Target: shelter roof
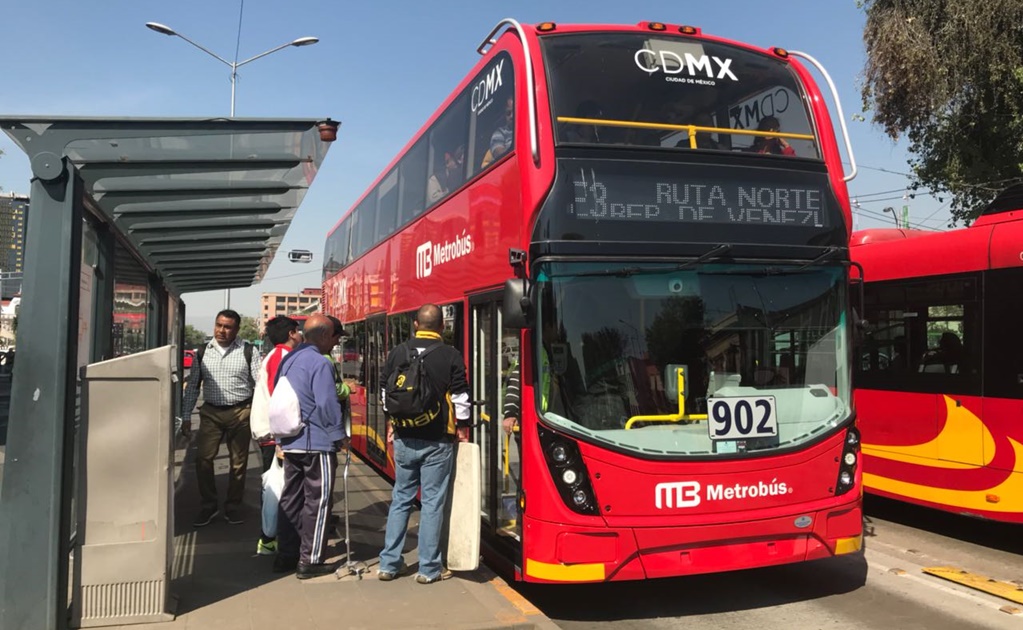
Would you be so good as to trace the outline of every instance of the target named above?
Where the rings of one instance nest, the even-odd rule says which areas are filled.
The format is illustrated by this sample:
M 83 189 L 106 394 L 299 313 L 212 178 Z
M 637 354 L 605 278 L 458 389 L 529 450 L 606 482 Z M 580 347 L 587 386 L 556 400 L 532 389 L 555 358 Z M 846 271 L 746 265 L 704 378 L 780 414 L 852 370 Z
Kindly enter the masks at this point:
M 30 157 L 34 177 L 48 180 L 61 177 L 64 158 L 75 166 L 84 183 L 87 208 L 114 226 L 154 274 L 159 275 L 171 291 L 177 293 L 246 287 L 262 280 L 329 148 L 329 141 L 321 141 L 317 120 L 279 119 L 224 119 L 0 117 L 0 126 Z

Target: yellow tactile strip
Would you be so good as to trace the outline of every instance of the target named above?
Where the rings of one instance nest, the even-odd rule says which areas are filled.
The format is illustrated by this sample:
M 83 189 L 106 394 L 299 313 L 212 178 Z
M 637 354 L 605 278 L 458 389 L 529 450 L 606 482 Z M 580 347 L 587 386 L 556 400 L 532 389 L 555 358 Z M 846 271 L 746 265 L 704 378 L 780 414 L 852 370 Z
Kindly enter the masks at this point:
M 941 566 L 923 568 L 922 572 L 947 580 L 1023 605 L 1023 588 L 1013 583 L 997 580 L 975 573 L 954 567 Z

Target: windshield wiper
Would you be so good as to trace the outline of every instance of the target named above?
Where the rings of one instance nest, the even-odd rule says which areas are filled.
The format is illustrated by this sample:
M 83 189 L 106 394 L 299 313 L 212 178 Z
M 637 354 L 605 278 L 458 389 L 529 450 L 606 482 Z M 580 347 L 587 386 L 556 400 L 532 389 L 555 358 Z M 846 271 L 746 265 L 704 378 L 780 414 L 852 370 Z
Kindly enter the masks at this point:
M 835 246 L 828 246 L 824 251 L 815 258 L 798 267 L 792 268 L 787 268 L 776 266 L 765 266 L 758 270 L 754 270 L 749 268 L 743 268 L 713 271 L 700 271 L 699 273 L 705 275 L 746 275 L 754 277 L 790 275 L 804 273 L 813 273 L 807 268 L 818 265 L 830 259 L 842 252 L 842 248 Z
M 588 277 L 601 276 L 628 277 L 640 273 L 647 273 L 661 271 L 665 270 L 654 270 L 633 266 L 627 266 L 616 269 L 609 269 L 589 271 L 565 275 L 571 277 Z M 550 276 L 554 278 L 559 276 Z
M 719 244 L 693 260 L 670 267 L 649 267 L 625 266 L 615 269 L 608 269 L 588 271 L 575 274 L 565 274 L 574 277 L 586 277 L 603 276 L 626 277 L 638 274 L 652 274 L 683 270 L 719 257 L 731 249 L 731 244 Z
M 822 253 L 815 258 L 794 270 L 795 271 L 799 271 L 809 267 L 817 265 L 830 259 L 843 250 L 836 246 L 828 246 Z
M 693 260 L 679 265 L 674 270 L 684 270 L 705 262 L 718 258 L 731 249 L 732 245 L 723 243 L 716 246 L 712 249 Z

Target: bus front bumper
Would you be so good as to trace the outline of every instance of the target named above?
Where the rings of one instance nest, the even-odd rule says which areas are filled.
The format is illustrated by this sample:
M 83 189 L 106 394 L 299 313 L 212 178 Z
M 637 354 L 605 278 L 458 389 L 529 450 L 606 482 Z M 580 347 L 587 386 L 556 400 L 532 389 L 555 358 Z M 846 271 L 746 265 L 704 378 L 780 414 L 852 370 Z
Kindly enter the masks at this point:
M 710 525 L 659 527 L 618 527 L 596 528 L 550 523 L 526 517 L 524 524 L 527 533 L 522 578 L 532 582 L 570 583 L 631 580 L 722 572 L 799 562 L 858 552 L 862 547 L 862 509 L 858 502 L 853 505 L 807 513 L 803 512 L 775 518 Z

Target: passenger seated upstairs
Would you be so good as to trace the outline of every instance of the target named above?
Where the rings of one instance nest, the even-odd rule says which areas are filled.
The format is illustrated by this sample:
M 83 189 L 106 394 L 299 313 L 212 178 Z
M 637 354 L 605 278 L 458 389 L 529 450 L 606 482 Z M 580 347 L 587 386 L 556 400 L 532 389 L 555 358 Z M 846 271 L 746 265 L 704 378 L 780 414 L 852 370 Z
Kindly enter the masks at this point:
M 444 167 L 431 175 L 427 183 L 427 199 L 430 204 L 436 202 L 461 185 L 463 181 L 464 155 L 464 146 L 460 146 L 452 153 L 447 151 L 444 155 Z
M 600 133 L 597 125 L 587 124 L 566 124 L 562 130 L 562 137 L 566 142 L 575 143 L 586 143 L 591 144 L 601 142 Z M 604 115 L 601 107 L 594 100 L 587 100 L 580 103 L 576 110 L 575 117 L 586 119 L 602 119 Z
M 755 138 L 750 150 L 755 153 L 792 156 L 796 155 L 795 151 L 784 138 L 761 136 Z M 780 131 L 780 121 L 774 116 L 767 116 L 760 120 L 758 127 L 758 131 L 774 132 L 775 133 Z
M 502 122 L 494 132 L 491 137 L 490 145 L 481 162 L 481 169 L 485 168 L 495 161 L 499 159 L 513 148 L 514 144 L 514 99 L 508 98 L 505 104 L 505 110 Z

